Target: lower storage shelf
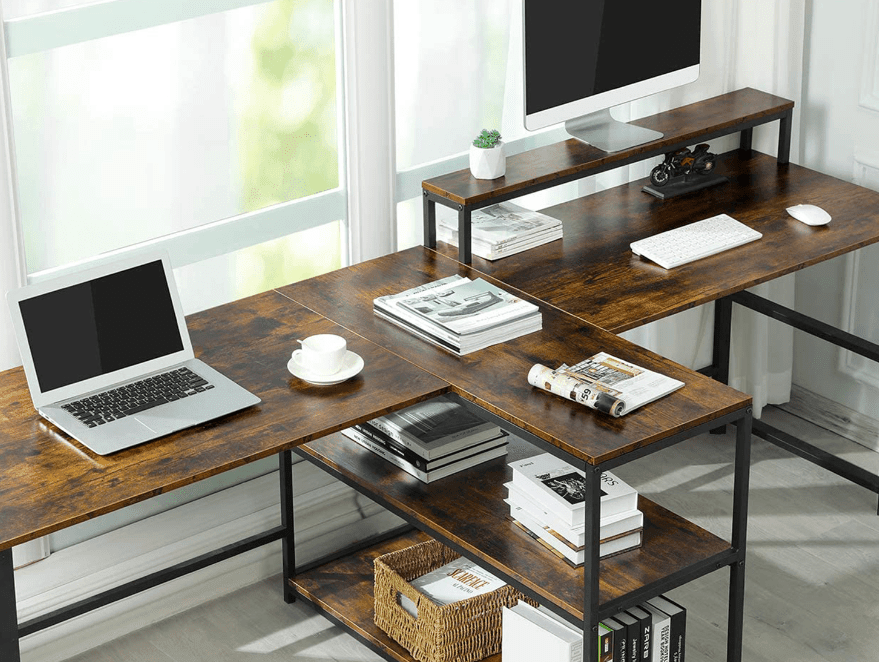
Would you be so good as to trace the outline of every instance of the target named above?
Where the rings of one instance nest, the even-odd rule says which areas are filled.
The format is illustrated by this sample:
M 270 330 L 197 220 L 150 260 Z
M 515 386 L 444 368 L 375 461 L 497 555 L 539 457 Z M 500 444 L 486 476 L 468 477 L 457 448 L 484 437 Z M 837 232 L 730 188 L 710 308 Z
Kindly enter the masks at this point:
M 494 568 L 519 584 L 518 588 L 546 605 L 556 604 L 576 620 L 583 620 L 584 569 L 571 567 L 550 554 L 508 519 L 509 507 L 503 502 L 507 489 L 502 485 L 511 479 L 510 461 L 533 455 L 539 451 L 520 439 L 511 436 L 508 456 L 496 459 L 430 484 L 422 483 L 371 452 L 340 436 L 330 436 L 301 446 L 296 452 L 349 485 L 400 515 L 411 524 L 430 532 L 439 540 L 490 570 Z M 605 615 L 611 615 L 633 593 L 644 600 L 735 561 L 735 552 L 728 542 L 642 496 L 638 503 L 645 516 L 644 539 L 642 548 L 603 560 L 600 569 L 600 604 Z
M 426 534 L 413 530 L 300 574 L 290 581 L 291 587 L 332 619 L 346 627 L 371 648 L 387 659 L 402 662 L 415 662 L 409 653 L 374 624 L 373 562 L 376 557 L 389 552 L 399 550 L 429 539 Z M 494 655 L 484 659 L 488 662 L 500 662 L 501 655 Z

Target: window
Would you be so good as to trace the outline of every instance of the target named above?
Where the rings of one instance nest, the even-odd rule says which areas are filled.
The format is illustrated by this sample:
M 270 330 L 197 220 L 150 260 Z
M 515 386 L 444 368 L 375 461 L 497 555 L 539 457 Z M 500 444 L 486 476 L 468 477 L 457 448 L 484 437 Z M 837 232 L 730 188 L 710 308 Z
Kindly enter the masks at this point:
M 32 281 L 102 253 L 156 244 L 171 251 L 187 313 L 342 266 L 346 223 L 345 196 L 339 145 L 341 126 L 338 5 L 334 0 L 226 0 L 215 4 L 228 10 L 189 17 L 189 3 L 113 1 L 90 6 L 67 0 L 19 0 L 7 3 L 10 92 L 15 136 L 20 218 L 27 272 Z M 30 11 L 62 9 L 51 14 L 33 15 Z M 66 29 L 54 40 L 58 25 Z

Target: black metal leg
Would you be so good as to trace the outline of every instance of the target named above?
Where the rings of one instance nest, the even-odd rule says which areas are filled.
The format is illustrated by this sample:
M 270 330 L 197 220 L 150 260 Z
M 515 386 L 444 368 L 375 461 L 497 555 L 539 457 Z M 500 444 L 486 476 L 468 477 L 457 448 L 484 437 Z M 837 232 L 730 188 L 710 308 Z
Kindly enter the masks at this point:
M 780 119 L 779 128 L 779 136 L 777 162 L 780 164 L 785 164 L 789 163 L 790 155 L 793 110 L 791 110 Z
M 713 348 L 713 365 L 715 369 L 714 379 L 727 385 L 729 379 L 729 365 L 731 334 L 732 302 L 729 296 L 715 301 L 715 314 Z M 711 434 L 725 434 L 725 425 L 711 430 Z
M 279 465 L 282 526 L 286 532 L 282 538 L 283 579 L 283 594 L 285 603 L 294 603 L 296 595 L 289 582 L 295 576 L 295 533 L 292 465 L 292 455 L 290 450 L 279 453 Z
M 601 472 L 599 467 L 585 466 L 585 491 L 587 498 L 584 513 L 586 537 L 584 549 L 584 585 L 583 658 L 584 662 L 598 662 L 598 625 L 597 616 L 599 605 L 599 553 L 600 495 L 600 478 Z
M 737 422 L 734 489 L 733 500 L 733 512 L 731 542 L 738 555 L 738 562 L 730 566 L 727 662 L 740 662 L 742 653 L 745 576 L 745 565 L 750 458 L 752 417 L 750 407 L 746 415 Z
M 752 147 L 753 135 L 753 128 L 754 127 L 742 130 L 740 134 L 740 150 L 751 151 Z
M 472 261 L 471 246 L 471 208 L 465 205 L 459 205 L 458 221 L 459 261 L 464 264 L 470 264 Z
M 20 655 L 18 639 L 18 628 L 12 555 L 12 548 L 0 551 L 0 659 L 4 662 L 20 662 Z
M 430 199 L 427 191 L 423 191 L 423 245 L 428 248 L 436 249 L 436 205 L 435 201 Z

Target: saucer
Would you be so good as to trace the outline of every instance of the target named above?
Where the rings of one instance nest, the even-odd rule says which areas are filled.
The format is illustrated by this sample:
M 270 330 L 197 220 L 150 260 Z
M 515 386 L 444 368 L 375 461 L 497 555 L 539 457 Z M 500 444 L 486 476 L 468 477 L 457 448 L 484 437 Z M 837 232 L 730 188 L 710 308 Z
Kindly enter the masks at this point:
M 311 372 L 300 363 L 301 357 L 301 350 L 296 350 L 287 364 L 289 372 L 302 380 L 315 385 L 332 385 L 340 383 L 358 374 L 364 368 L 364 361 L 360 356 L 350 350 L 346 352 L 340 370 L 330 375 L 318 375 Z

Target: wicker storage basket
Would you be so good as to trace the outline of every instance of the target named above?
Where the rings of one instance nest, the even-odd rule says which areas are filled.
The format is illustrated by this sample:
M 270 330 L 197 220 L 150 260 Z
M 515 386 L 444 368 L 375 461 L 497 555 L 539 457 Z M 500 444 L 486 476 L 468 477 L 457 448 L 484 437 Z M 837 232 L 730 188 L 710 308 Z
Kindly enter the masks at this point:
M 420 662 L 475 662 L 500 651 L 502 630 L 501 606 L 512 606 L 525 597 L 511 586 L 506 585 L 497 590 L 444 606 L 437 605 L 410 585 L 410 581 L 444 565 L 461 556 L 438 541 L 431 540 L 377 557 L 374 563 L 375 579 L 375 623 Z M 403 594 L 415 602 L 418 618 L 412 616 L 399 605 L 398 594 Z

